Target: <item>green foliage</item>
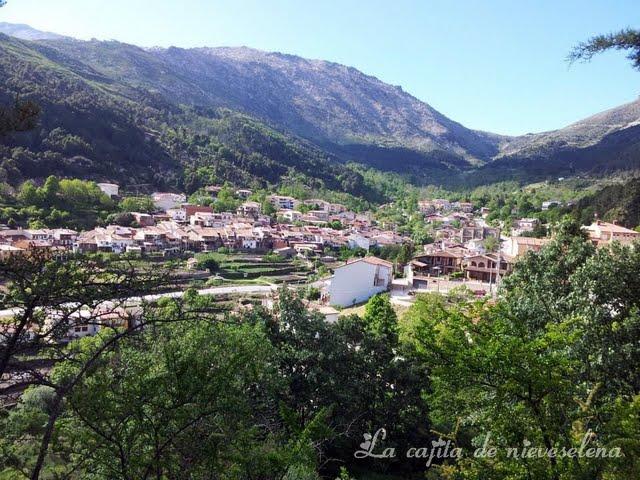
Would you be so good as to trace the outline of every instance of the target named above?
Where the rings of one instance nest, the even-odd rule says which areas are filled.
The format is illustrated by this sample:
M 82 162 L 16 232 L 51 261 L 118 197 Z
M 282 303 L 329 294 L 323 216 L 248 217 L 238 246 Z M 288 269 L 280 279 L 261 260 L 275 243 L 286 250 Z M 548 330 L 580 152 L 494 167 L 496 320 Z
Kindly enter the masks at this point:
M 68 401 L 68 413 L 61 426 L 77 458 L 91 459 L 83 467 L 108 477 L 112 471 L 128 478 L 145 478 L 151 471 L 156 476 L 175 478 L 188 472 L 199 478 L 216 473 L 219 478 L 238 478 L 268 465 L 262 455 L 275 456 L 278 450 L 277 439 L 258 426 L 260 411 L 268 400 L 268 392 L 275 385 L 272 371 L 268 368 L 271 349 L 260 328 L 202 322 L 171 325 L 121 345 L 117 352 L 104 357 L 99 367 L 92 370 Z M 271 452 L 252 448 L 259 441 L 273 443 Z M 62 375 L 75 366 L 62 364 L 55 374 Z M 277 464 L 270 466 L 277 472 L 286 467 Z M 253 399 L 245 393 L 250 389 L 254 390 Z M 92 346 L 82 346 L 90 355 Z M 100 340 L 92 339 L 84 343 L 90 344 Z
M 220 268 L 219 259 L 219 255 L 210 253 L 197 254 L 196 258 L 197 260 L 196 267 L 201 270 L 208 270 L 212 274 L 216 272 Z
M 423 367 L 416 363 L 411 350 L 405 349 L 396 342 L 393 336 L 380 336 L 371 334 L 367 322 L 356 316 L 341 317 L 337 323 L 327 324 L 322 316 L 308 311 L 300 300 L 295 298 L 284 288 L 278 294 L 275 317 L 266 319 L 268 335 L 277 352 L 281 376 L 287 380 L 288 387 L 282 399 L 288 410 L 296 413 L 290 422 L 300 429 L 328 407 L 333 407 L 325 422 L 333 432 L 323 450 L 324 455 L 350 463 L 364 432 L 374 432 L 381 425 L 393 425 L 395 445 L 399 447 L 406 446 L 410 438 L 418 442 L 427 440 L 428 433 L 423 402 L 421 396 L 427 387 Z M 386 469 L 389 465 L 374 465 L 371 467 Z M 378 325 L 377 318 L 371 324 Z
M 627 58 L 631 61 L 634 68 L 640 71 L 640 31 L 627 28 L 618 32 L 595 36 L 577 45 L 568 56 L 569 62 L 582 61 L 590 61 L 594 55 L 611 49 L 622 50 L 630 50 Z
M 152 198 L 144 196 L 142 197 L 124 197 L 119 203 L 118 208 L 123 212 L 152 213 L 157 210 L 154 204 Z
M 630 402 L 640 389 L 639 377 L 627 367 L 640 362 L 640 349 L 633 339 L 638 330 L 638 286 L 634 273 L 640 266 L 640 258 L 634 249 L 617 246 L 596 251 L 576 225 L 564 221 L 553 242 L 538 253 L 530 253 L 518 263 L 513 274 L 505 279 L 500 301 L 495 306 L 457 298 L 454 302 L 435 295 L 420 296 L 404 318 L 402 337 L 415 345 L 423 359 L 431 366 L 433 390 L 428 399 L 431 409 L 431 417 L 438 430 L 449 434 L 469 455 L 457 462 L 449 461 L 448 473 L 466 478 L 503 478 L 570 479 L 593 478 L 605 471 L 603 478 L 615 478 L 621 467 L 620 461 L 603 458 L 537 457 L 525 463 L 506 455 L 507 447 L 522 447 L 524 440 L 542 448 L 578 448 L 587 434 L 595 445 L 611 448 L 624 445 L 633 459 L 639 443 L 633 430 L 625 430 L 619 422 L 620 408 L 634 410 Z M 488 438 L 499 451 L 494 458 L 474 458 L 470 454 Z M 634 475 L 638 474 L 636 459 L 627 464 Z
M 118 213 L 111 214 L 107 216 L 105 222 L 108 224 L 114 224 L 125 227 L 133 227 L 136 223 L 135 217 L 129 212 L 120 212 Z
M 380 258 L 402 265 L 407 264 L 411 259 L 414 252 L 413 244 L 406 243 L 401 245 L 385 245 L 381 247 L 375 246 L 370 249 L 370 253 Z
M 344 228 L 342 224 L 339 220 L 334 220 L 330 222 L 328 222 L 327 226 L 335 230 L 341 230 Z
M 304 293 L 304 297 L 308 300 L 313 301 L 319 300 L 321 296 L 321 290 L 316 287 L 308 286 Z
M 428 472 L 429 478 L 497 479 L 518 478 L 566 480 L 634 478 L 638 476 L 639 441 L 640 347 L 637 341 L 640 328 L 640 249 L 616 245 L 595 249 L 575 222 L 563 219 L 548 246 L 524 256 L 503 283 L 497 300 L 476 300 L 467 288 L 454 289 L 447 295 L 420 295 L 399 321 L 386 293 L 369 299 L 363 317 L 345 316 L 330 324 L 285 286 L 276 293 L 274 311 L 255 308 L 222 317 L 217 300 L 188 289 L 181 299 L 165 298 L 141 312 L 140 320 L 154 322 L 137 335 L 124 335 L 113 347 L 102 350 L 121 330 L 105 330 L 93 337 L 71 343 L 60 356 L 48 380 L 57 388 L 40 387 L 27 390 L 16 408 L 0 416 L 0 446 L 5 478 L 31 468 L 51 413 L 58 414 L 42 477 L 68 477 L 72 469 L 79 478 L 258 478 L 348 478 L 337 470 L 342 465 L 351 471 L 394 472 L 405 478 L 425 470 L 423 459 L 354 460 L 353 452 L 361 447 L 362 435 L 384 426 L 390 433 L 384 444 L 403 453 L 407 448 L 430 444 L 436 434 L 453 440 L 465 455 L 459 459 L 441 459 Z M 2 275 L 10 278 L 6 301 L 23 307 L 36 304 L 75 305 L 88 299 L 122 298 L 122 284 L 139 278 L 122 279 L 105 264 L 79 264 L 73 260 L 32 264 L 33 259 L 18 257 L 8 262 Z M 521 447 L 525 441 L 542 448 L 579 448 L 587 434 L 591 446 L 620 448 L 625 458 L 576 458 L 536 456 L 524 461 L 507 456 L 507 447 Z M 486 441 L 498 449 L 494 458 L 477 458 L 471 454 Z M 245 268 L 248 263 L 210 252 L 206 258 Z M 36 310 L 29 324 L 45 323 Z M 67 385 L 63 403 L 57 403 L 58 393 Z M 57 190 L 53 180 L 46 188 Z
M 363 318 L 367 329 L 370 333 L 376 337 L 381 337 L 386 339 L 392 344 L 397 343 L 397 318 L 395 312 L 392 307 L 388 295 L 378 294 L 370 298 L 366 304 Z
M 275 263 L 282 262 L 286 259 L 280 255 L 274 252 L 269 252 L 264 255 L 263 255 L 262 259 L 264 262 Z
M 235 197 L 234 190 L 230 184 L 226 183 L 221 189 L 218 193 L 213 207 L 216 212 L 235 212 L 238 207 L 241 203 L 241 200 Z
M 485 248 L 487 252 L 494 252 L 498 251 L 500 247 L 500 243 L 498 239 L 495 237 L 491 236 L 486 239 L 485 239 L 483 243 Z
M 640 225 L 640 179 L 635 178 L 626 182 L 609 185 L 594 194 L 582 199 L 575 205 L 571 211 L 574 217 L 584 224 L 590 223 L 593 219 L 596 212 L 599 218 L 611 222 L 617 222 L 630 228 Z
M 31 100 L 21 101 L 17 98 L 12 106 L 0 106 L 0 137 L 13 132 L 21 132 L 30 130 L 34 128 L 41 110 L 39 106 Z M 0 7 L 3 6 L 4 3 L 0 3 Z
M 54 176 L 49 176 L 40 188 L 33 181 L 26 181 L 20 187 L 14 200 L 15 206 L 0 211 L 0 217 L 6 221 L 10 219 L 17 220 L 27 223 L 34 228 L 47 227 L 89 228 L 106 218 L 109 213 L 115 210 L 114 202 L 100 190 L 98 186 L 93 182 L 76 179 L 60 179 Z

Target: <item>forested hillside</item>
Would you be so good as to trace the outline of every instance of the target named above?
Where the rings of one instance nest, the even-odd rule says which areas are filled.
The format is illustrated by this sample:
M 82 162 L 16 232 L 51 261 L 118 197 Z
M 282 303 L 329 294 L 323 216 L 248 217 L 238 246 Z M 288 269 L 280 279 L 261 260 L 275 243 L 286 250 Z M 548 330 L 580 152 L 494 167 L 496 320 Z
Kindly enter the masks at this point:
M 42 179 L 51 174 L 189 190 L 205 183 L 224 180 L 255 187 L 286 181 L 314 189 L 346 192 L 368 200 L 385 201 L 375 185 L 366 186 L 359 168 L 344 166 L 350 162 L 400 174 L 411 183 L 462 187 L 512 179 L 524 182 L 587 172 L 599 175 L 638 167 L 639 102 L 630 103 L 557 131 L 519 137 L 510 137 L 469 130 L 398 88 L 339 64 L 244 48 L 146 49 L 113 41 L 80 41 L 39 32 L 23 25 L 1 24 L 0 30 L 35 41 L 0 35 L 0 73 L 5 80 L 0 86 L 0 101 L 7 105 L 18 98 L 35 100 L 43 109 L 37 129 L 2 138 L 0 180 L 14 185 L 28 178 Z
M 364 186 L 362 176 L 341 164 L 324 151 L 306 141 L 274 130 L 252 118 L 223 108 L 207 109 L 169 104 L 162 96 L 142 90 L 120 90 L 112 81 L 101 75 L 80 75 L 72 70 L 53 63 L 47 56 L 51 51 L 41 46 L 42 51 L 35 50 L 31 44 L 3 36 L 0 43 L 0 71 L 7 80 L 2 89 L 3 102 L 11 102 L 14 94 L 35 100 L 41 107 L 42 112 L 39 124 L 35 129 L 5 138 L 1 147 L 1 180 L 15 185 L 28 178 L 41 179 L 51 174 L 121 182 L 125 185 L 147 183 L 157 187 L 192 190 L 211 182 L 229 180 L 239 185 L 262 186 L 276 183 L 287 177 L 313 188 L 345 191 L 373 200 L 379 195 Z
M 640 224 L 640 178 L 635 178 L 625 183 L 611 185 L 604 188 L 593 195 L 585 198 L 578 202 L 574 208 L 577 216 L 585 218 L 596 213 L 604 221 L 617 222 L 632 229 Z

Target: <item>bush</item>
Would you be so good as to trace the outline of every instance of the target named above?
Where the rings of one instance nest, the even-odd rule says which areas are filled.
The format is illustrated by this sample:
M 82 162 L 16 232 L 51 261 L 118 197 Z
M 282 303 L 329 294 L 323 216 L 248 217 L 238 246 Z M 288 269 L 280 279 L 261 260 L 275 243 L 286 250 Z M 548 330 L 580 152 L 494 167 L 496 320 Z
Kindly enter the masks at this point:
M 219 262 L 210 254 L 197 255 L 196 260 L 197 258 L 196 268 L 200 270 L 207 270 L 212 274 L 219 269 Z
M 321 296 L 321 290 L 316 287 L 310 286 L 306 289 L 305 294 L 305 298 L 308 300 L 312 301 L 319 300 Z
M 281 262 L 285 260 L 284 257 L 276 253 L 272 252 L 269 252 L 263 256 L 263 261 L 268 262 Z

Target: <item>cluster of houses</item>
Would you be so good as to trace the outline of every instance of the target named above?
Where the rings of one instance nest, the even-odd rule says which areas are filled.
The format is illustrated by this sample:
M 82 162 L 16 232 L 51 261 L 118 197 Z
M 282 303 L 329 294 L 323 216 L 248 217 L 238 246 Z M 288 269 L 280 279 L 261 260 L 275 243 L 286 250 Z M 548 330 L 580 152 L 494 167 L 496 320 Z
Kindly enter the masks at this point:
M 244 251 L 260 253 L 274 251 L 284 256 L 323 256 L 327 249 L 356 248 L 367 250 L 374 246 L 400 245 L 411 241 L 392 226 L 383 229 L 375 223 L 371 214 L 351 212 L 343 205 L 315 199 L 301 201 L 288 196 L 272 195 L 266 198 L 276 213 L 277 220 L 263 212 L 261 203 L 249 200 L 253 192 L 247 189 L 238 189 L 235 196 L 244 200 L 234 212 L 216 212 L 209 206 L 189 204 L 184 194 L 159 192 L 150 196 L 158 213 L 130 212 L 136 220 L 136 227 L 109 225 L 82 232 L 65 229 L 0 229 L 0 258 L 34 248 L 81 252 L 143 253 L 158 252 L 167 255 L 183 252 L 215 251 L 222 247 Z M 512 270 L 515 260 L 526 252 L 538 250 L 550 240 L 526 236 L 539 226 L 536 218 L 523 218 L 515 221 L 510 236 L 504 236 L 499 228 L 488 225 L 485 221 L 487 209 L 475 210 L 472 203 L 436 199 L 418 202 L 426 224 L 431 224 L 435 237 L 434 242 L 421 248 L 404 268 L 404 276 L 410 288 L 424 288 L 437 277 L 457 278 L 495 284 Z M 368 256 L 337 266 L 323 297 L 324 304 L 346 306 L 362 302 L 375 294 L 390 288 L 396 266 L 384 260 Z M 639 232 L 599 220 L 584 229 L 595 245 L 603 245 L 616 241 L 627 245 L 640 238 Z M 104 192 L 112 196 L 118 196 L 118 186 L 114 184 L 99 184 Z M 211 186 L 205 190 L 215 198 L 223 187 Z
M 275 251 L 284 255 L 320 255 L 328 248 L 332 249 L 361 247 L 367 250 L 371 247 L 405 243 L 408 239 L 390 230 L 375 227 L 370 213 L 357 213 L 350 211 L 343 205 L 316 199 L 300 201 L 288 196 L 272 195 L 267 199 L 276 209 L 278 221 L 274 222 L 272 216 L 262 214 L 261 203 L 246 200 L 233 212 L 216 212 L 209 206 L 188 204 L 184 194 L 168 193 L 154 193 L 151 198 L 158 213 L 130 212 L 135 220 L 135 227 L 110 225 L 81 232 L 65 229 L 0 229 L 0 257 L 32 248 L 45 248 L 67 250 L 82 253 L 105 252 L 118 253 L 145 253 L 159 252 L 165 255 L 187 251 L 199 252 L 213 251 L 222 247 L 259 253 L 269 251 Z M 119 194 L 116 184 L 99 184 L 103 191 L 113 196 Z M 236 195 L 246 198 L 251 195 L 251 190 L 237 190 Z M 339 222 L 339 230 L 328 227 L 329 222 Z M 211 187 L 207 190 L 214 196 L 217 187 Z

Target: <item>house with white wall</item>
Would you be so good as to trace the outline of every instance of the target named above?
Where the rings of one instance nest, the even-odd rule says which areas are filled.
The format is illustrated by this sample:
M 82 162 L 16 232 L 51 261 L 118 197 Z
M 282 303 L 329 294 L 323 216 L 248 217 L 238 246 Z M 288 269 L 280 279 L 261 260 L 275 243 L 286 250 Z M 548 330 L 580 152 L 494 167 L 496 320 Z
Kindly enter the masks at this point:
M 360 248 L 364 249 L 368 251 L 371 245 L 370 239 L 359 234 L 355 233 L 350 235 L 347 239 L 348 245 L 350 249 Z
M 375 294 L 386 291 L 390 288 L 393 276 L 393 263 L 374 257 L 364 257 L 346 263 L 336 268 L 327 288 L 328 304 L 345 307 L 366 301 Z
M 118 196 L 119 194 L 119 185 L 111 183 L 97 183 L 97 185 L 101 191 L 107 195 L 112 198 Z
M 165 211 L 172 209 L 186 202 L 186 195 L 179 193 L 180 194 L 172 193 L 160 192 L 156 192 L 152 194 L 152 199 L 155 206 L 158 210 Z

